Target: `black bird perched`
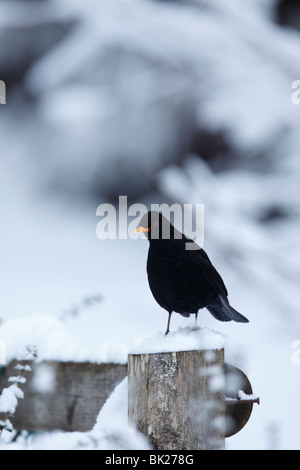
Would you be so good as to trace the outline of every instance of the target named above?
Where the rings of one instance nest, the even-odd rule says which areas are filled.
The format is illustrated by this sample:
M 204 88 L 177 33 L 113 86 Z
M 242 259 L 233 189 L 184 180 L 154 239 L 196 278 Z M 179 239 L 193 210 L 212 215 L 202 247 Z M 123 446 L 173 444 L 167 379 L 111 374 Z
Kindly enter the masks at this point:
M 169 315 L 165 334 L 169 333 L 171 316 L 172 312 L 176 312 L 188 318 L 193 312 L 197 318 L 199 309 L 206 307 L 215 318 L 221 321 L 234 321 L 244 323 L 250 321 L 229 305 L 227 290 L 221 277 L 210 261 L 206 252 L 174 227 L 161 213 L 150 211 L 143 216 L 140 222 L 140 226 L 136 231 L 144 232 L 150 243 L 147 262 L 147 270 L 149 285 L 155 299 L 161 307 L 168 311 Z M 186 249 L 186 243 L 193 244 L 192 249 Z

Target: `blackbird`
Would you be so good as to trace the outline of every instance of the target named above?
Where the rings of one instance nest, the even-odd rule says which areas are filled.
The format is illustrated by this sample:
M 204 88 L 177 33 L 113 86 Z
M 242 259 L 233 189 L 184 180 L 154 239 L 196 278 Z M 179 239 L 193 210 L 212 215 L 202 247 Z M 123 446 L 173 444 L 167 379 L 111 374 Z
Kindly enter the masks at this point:
M 221 277 L 210 261 L 207 253 L 190 239 L 180 232 L 159 212 L 148 211 L 141 219 L 137 232 L 144 232 L 149 241 L 149 247 L 147 263 L 147 272 L 150 289 L 157 303 L 169 313 L 166 334 L 170 333 L 170 323 L 172 312 L 176 312 L 185 317 L 195 314 L 196 322 L 199 309 L 206 307 L 215 318 L 221 321 L 234 321 L 244 323 L 250 321 L 229 305 L 227 290 Z

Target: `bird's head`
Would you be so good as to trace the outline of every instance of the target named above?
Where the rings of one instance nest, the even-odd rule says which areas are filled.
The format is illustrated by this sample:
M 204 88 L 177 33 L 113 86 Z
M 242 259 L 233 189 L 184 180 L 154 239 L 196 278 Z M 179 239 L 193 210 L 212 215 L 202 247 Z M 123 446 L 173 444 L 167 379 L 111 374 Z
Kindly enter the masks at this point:
M 139 232 L 143 232 L 149 240 L 162 239 L 174 239 L 174 236 L 175 232 L 181 235 L 175 238 L 182 238 L 182 235 L 176 230 L 166 217 L 164 217 L 162 213 L 154 211 L 149 211 L 142 217 L 139 226 L 136 231 Z

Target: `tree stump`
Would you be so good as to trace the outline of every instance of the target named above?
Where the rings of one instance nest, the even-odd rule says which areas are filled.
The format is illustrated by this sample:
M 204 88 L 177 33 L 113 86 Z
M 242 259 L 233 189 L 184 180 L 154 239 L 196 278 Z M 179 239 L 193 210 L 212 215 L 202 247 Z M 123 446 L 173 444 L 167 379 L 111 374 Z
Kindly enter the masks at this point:
M 134 354 L 128 356 L 128 396 L 129 420 L 148 438 L 155 449 L 162 450 L 172 450 L 223 449 L 225 440 L 224 369 L 224 349 L 219 350 L 200 350 L 145 354 Z

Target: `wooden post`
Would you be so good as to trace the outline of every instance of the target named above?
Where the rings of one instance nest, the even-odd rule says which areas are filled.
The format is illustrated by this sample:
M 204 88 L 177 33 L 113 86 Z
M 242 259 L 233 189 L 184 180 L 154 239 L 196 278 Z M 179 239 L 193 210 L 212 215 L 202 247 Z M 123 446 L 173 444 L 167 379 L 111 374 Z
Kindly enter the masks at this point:
M 99 412 L 103 405 L 114 389 L 127 375 L 127 366 L 123 364 L 105 363 L 100 364 L 85 362 L 72 362 L 44 361 L 31 364 L 32 371 L 25 374 L 27 378 L 26 384 L 20 386 L 24 393 L 24 400 L 19 400 L 15 415 L 11 420 L 15 430 L 25 429 L 34 431 L 43 430 L 87 431 L 91 430 L 95 423 Z M 0 394 L 3 388 L 10 385 L 8 381 L 10 376 L 15 376 L 16 372 L 14 368 L 18 361 L 14 361 L 5 368 L 0 376 Z
M 221 350 L 198 350 L 163 353 L 129 355 L 128 360 L 128 396 L 129 420 L 145 435 L 157 450 L 176 450 L 223 449 L 225 438 L 224 371 L 224 349 Z

